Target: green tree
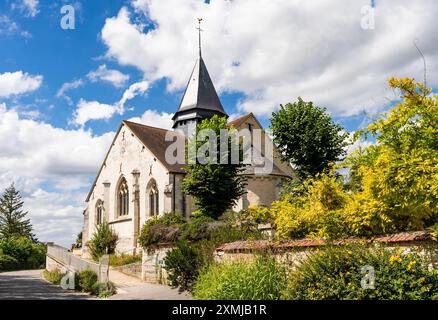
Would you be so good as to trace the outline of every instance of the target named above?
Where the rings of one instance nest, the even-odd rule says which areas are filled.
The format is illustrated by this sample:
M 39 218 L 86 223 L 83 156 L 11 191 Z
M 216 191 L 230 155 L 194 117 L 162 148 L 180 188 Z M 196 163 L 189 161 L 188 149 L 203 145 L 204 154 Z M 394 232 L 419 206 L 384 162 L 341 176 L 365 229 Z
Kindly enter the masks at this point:
M 228 164 L 221 164 L 219 160 L 215 164 L 211 159 L 207 159 L 207 163 L 199 163 L 198 158 L 192 163 L 189 162 L 186 169 L 188 174 L 183 181 L 182 187 L 184 192 L 194 198 L 200 214 L 216 219 L 228 209 L 232 208 L 240 196 L 244 195 L 245 179 L 242 173 L 244 167 L 243 163 L 231 164 L 231 140 L 228 141 L 228 147 L 226 152 L 220 153 L 220 130 L 229 130 L 225 117 L 214 116 L 210 119 L 205 119 L 197 126 L 196 131 L 198 134 L 201 130 L 208 129 L 214 131 L 217 140 L 213 142 L 217 149 L 212 148 L 219 155 L 220 159 L 228 159 Z M 202 146 L 209 142 L 209 138 L 201 139 L 197 135 L 189 140 L 189 147 L 194 149 L 198 152 Z M 208 151 L 205 156 L 209 156 Z
M 19 191 L 15 189 L 15 184 L 11 184 L 8 188 L 6 188 L 3 194 L 0 198 L 0 236 L 5 238 L 18 237 L 25 237 L 31 239 L 32 241 L 36 241 L 35 236 L 32 232 L 32 226 L 29 219 L 26 219 L 28 212 L 22 210 L 23 204 L 22 198 Z
M 89 248 L 93 259 L 97 261 L 102 256 L 106 254 L 114 254 L 118 240 L 118 235 L 111 227 L 107 222 L 105 222 L 96 226 L 96 230 L 91 239 L 89 243 Z
M 400 93 L 400 102 L 383 115 L 366 129 L 358 134 L 374 136 L 378 143 L 374 146 L 368 148 L 361 153 L 352 154 L 346 161 L 347 166 L 356 164 L 354 174 L 369 202 L 373 204 L 380 215 L 385 215 L 397 230 L 418 230 L 438 222 L 438 95 L 430 94 L 432 90 L 419 83 L 415 83 L 413 79 L 406 78 L 402 79 L 390 78 L 389 87 Z M 367 211 L 372 206 L 367 205 Z
M 271 122 L 271 127 L 275 142 L 279 150 L 283 160 L 294 165 L 298 176 L 302 179 L 312 176 L 325 171 L 329 167 L 330 163 L 341 160 L 345 153 L 344 149 L 347 144 L 346 141 L 347 134 L 341 126 L 334 123 L 330 116 L 326 113 L 326 109 L 314 106 L 312 102 L 306 102 L 300 98 L 294 103 L 289 103 L 285 106 L 281 105 L 280 110 L 272 113 Z

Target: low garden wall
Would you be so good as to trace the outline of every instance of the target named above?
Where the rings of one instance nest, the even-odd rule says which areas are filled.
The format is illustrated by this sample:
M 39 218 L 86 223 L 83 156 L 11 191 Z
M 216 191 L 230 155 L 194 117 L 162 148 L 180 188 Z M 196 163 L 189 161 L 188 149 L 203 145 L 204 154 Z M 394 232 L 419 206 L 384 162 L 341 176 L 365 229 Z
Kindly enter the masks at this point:
M 70 252 L 65 248 L 61 246 L 51 243 L 47 243 L 46 266 L 47 271 L 63 270 L 67 270 L 73 272 L 80 272 L 84 270 L 91 270 L 95 272 L 98 276 L 99 281 L 103 282 L 107 281 L 108 275 L 109 266 L 100 264 L 83 259 L 77 256 Z
M 257 255 L 261 253 L 267 253 L 275 256 L 278 260 L 287 264 L 292 267 L 297 265 L 316 250 L 327 245 L 343 245 L 357 243 L 364 243 L 370 246 L 380 245 L 391 250 L 401 249 L 405 252 L 416 250 L 430 258 L 430 268 L 438 268 L 438 241 L 434 240 L 431 234 L 427 232 L 419 231 L 394 234 L 365 239 L 353 238 L 338 240 L 331 242 L 323 240 L 313 240 L 305 239 L 276 242 L 265 240 L 245 241 L 241 241 L 225 244 L 216 249 L 215 260 L 221 262 L 252 259 Z
M 164 267 L 164 259 L 168 251 L 172 250 L 175 246 L 165 244 L 159 246 L 152 251 L 150 250 L 143 250 L 142 259 L 142 266 L 141 279 L 147 282 L 152 283 L 167 284 L 167 273 Z
M 438 241 L 434 240 L 431 234 L 427 232 L 420 231 L 418 232 L 411 232 L 401 233 L 364 239 L 353 238 L 338 240 L 331 242 L 323 240 L 302 239 L 277 242 L 269 240 L 239 241 L 231 243 L 227 243 L 217 248 L 215 255 L 215 260 L 220 263 L 224 262 L 242 260 L 251 260 L 261 253 L 266 253 L 272 256 L 275 256 L 278 261 L 286 264 L 292 267 L 296 266 L 315 251 L 327 245 L 344 245 L 356 243 L 363 243 L 373 246 L 381 245 L 390 250 L 397 250 L 401 248 L 405 253 L 414 250 L 430 257 L 430 268 L 438 268 Z M 143 255 L 141 269 L 141 279 L 145 282 L 167 284 L 167 274 L 164 268 L 164 259 L 168 251 L 172 250 L 175 247 L 171 245 L 162 245 L 149 252 L 143 249 Z

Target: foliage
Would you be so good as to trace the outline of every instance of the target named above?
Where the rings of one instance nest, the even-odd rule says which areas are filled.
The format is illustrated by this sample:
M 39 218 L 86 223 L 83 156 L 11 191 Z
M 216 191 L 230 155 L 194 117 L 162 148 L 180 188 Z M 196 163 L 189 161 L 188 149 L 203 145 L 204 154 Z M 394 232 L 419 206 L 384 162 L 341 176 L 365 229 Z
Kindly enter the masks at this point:
M 220 130 L 228 130 L 226 117 L 221 118 L 216 115 L 210 119 L 203 120 L 196 128 L 197 135 L 189 140 L 188 150 L 195 150 L 197 155 L 202 152 L 204 146 L 210 144 L 208 136 L 202 139 L 197 134 L 202 130 L 211 130 L 216 134 L 217 140 L 212 142 L 216 147 L 215 152 L 219 155 L 218 158 L 228 160 L 227 164 L 221 164 L 218 159 L 216 164 L 209 159 L 209 151 L 204 153 L 208 160 L 204 163 L 200 163 L 197 156 L 195 161 L 189 159 L 186 169 L 188 173 L 184 179 L 182 185 L 183 191 L 194 198 L 196 204 L 199 209 L 198 214 L 210 217 L 216 219 L 227 210 L 233 207 L 238 199 L 244 194 L 245 177 L 239 173 L 243 172 L 244 165 L 240 163 L 236 164 L 231 164 L 231 137 L 228 143 L 228 147 L 226 153 L 221 152 L 220 143 Z
M 35 236 L 32 232 L 32 227 L 29 219 L 26 219 L 28 212 L 22 211 L 23 203 L 22 198 L 18 190 L 16 190 L 14 184 L 11 184 L 4 192 L 2 196 L 0 196 L 0 237 L 10 238 L 11 237 L 26 237 L 32 240 L 35 240 Z
M 75 283 L 77 286 L 77 290 L 84 292 L 92 292 L 93 285 L 98 282 L 98 277 L 96 273 L 94 271 L 87 269 L 75 274 Z
M 269 208 L 265 207 L 251 206 L 247 209 L 241 210 L 239 214 L 240 214 L 240 218 L 242 221 L 257 224 L 264 224 L 270 222 L 271 218 L 271 214 Z
M 141 255 L 130 255 L 124 254 L 116 255 L 114 254 L 109 256 L 109 262 L 110 266 L 121 266 L 133 263 L 140 262 L 142 258 Z
M 197 250 L 186 241 L 179 241 L 174 249 L 168 252 L 164 260 L 166 269 L 168 273 L 168 279 L 172 287 L 179 288 L 179 292 L 187 291 L 191 291 L 198 275 L 200 267 L 203 265 L 203 257 Z
M 0 253 L 0 272 L 7 271 L 15 270 L 19 269 L 19 263 L 17 259 L 11 256 Z
M 59 270 L 57 269 L 52 271 L 44 270 L 43 272 L 43 276 L 45 279 L 53 284 L 58 285 L 60 285 L 62 279 L 65 275 L 65 273 L 63 273 Z
M 181 238 L 186 240 L 193 241 L 197 241 L 203 239 L 205 239 L 209 237 L 212 230 L 213 229 L 222 225 L 219 223 L 215 223 L 215 220 L 209 217 L 205 216 L 196 216 L 185 224 L 182 230 Z
M 97 296 L 101 298 L 106 298 L 111 296 L 117 293 L 115 285 L 111 282 L 97 282 L 92 285 L 91 292 L 92 294 Z
M 320 174 L 308 179 L 300 186 L 295 185 L 284 194 L 281 200 L 273 203 L 270 212 L 279 237 L 319 237 L 334 238 L 346 236 L 364 236 L 413 230 L 421 230 L 438 223 L 438 133 L 438 96 L 428 95 L 430 91 L 421 84 L 416 84 L 410 79 L 390 79 L 390 87 L 401 91 L 401 102 L 359 134 L 366 137 L 372 135 L 376 140 L 376 144 L 358 150 L 347 157 L 344 162 L 338 165 L 328 172 Z M 345 183 L 335 171 L 341 168 L 347 169 L 348 175 Z
M 289 299 L 317 300 L 326 299 L 330 300 L 337 299 L 347 300 L 368 299 L 386 300 L 391 299 L 403 300 L 414 299 L 438 299 L 438 272 L 434 271 L 428 271 L 427 264 L 422 256 L 414 252 L 403 254 L 401 250 L 396 251 L 383 248 L 369 249 L 365 247 L 356 245 L 343 247 L 329 247 L 311 255 L 298 266 L 289 276 L 289 284 L 284 298 Z M 370 288 L 366 289 L 362 288 L 361 281 L 367 273 L 362 271 L 364 266 L 370 266 L 374 268 L 374 289 Z M 373 282 L 366 281 L 371 287 Z
M 284 267 L 276 263 L 273 258 L 265 257 L 261 257 L 254 261 L 250 261 L 228 262 L 220 264 L 213 264 L 202 270 L 194 289 L 194 295 L 196 299 L 213 300 L 279 300 L 286 285 L 286 271 Z
M 106 221 L 101 224 L 96 226 L 96 230 L 91 239 L 89 243 L 89 248 L 93 259 L 97 261 L 102 255 L 115 253 L 115 251 L 118 240 L 118 236 L 115 232 Z
M 279 150 L 283 160 L 294 165 L 298 176 L 302 179 L 312 176 L 322 172 L 329 168 L 329 164 L 341 159 L 345 152 L 346 140 L 347 135 L 342 127 L 334 123 L 324 108 L 314 106 L 312 102 L 306 102 L 299 98 L 297 102 L 285 105 L 281 105 L 280 110 L 272 113 L 271 122 L 271 127 L 275 142 Z
M 186 223 L 186 221 L 183 216 L 177 213 L 166 213 L 161 216 L 150 219 L 146 221 L 142 228 L 139 240 L 140 245 L 144 248 L 150 248 L 157 244 L 162 243 L 175 242 L 179 237 L 181 231 L 179 227 Z
M 43 244 L 34 242 L 30 239 L 26 237 L 21 237 L 17 238 L 13 237 L 11 238 L 4 238 L 0 239 L 0 256 L 8 256 L 13 258 L 17 263 L 12 263 L 11 259 L 6 257 L 4 261 L 11 261 L 8 264 L 11 269 L 3 269 L 3 271 L 9 270 L 30 269 L 38 269 L 45 265 L 46 246 Z
M 437 222 L 438 218 L 438 159 L 438 95 L 428 95 L 432 91 L 420 83 L 416 83 L 411 79 L 397 79 L 393 78 L 388 81 L 391 88 L 400 92 L 401 101 L 361 133 L 363 137 L 374 136 L 378 144 L 348 157 L 346 166 L 355 167 L 351 177 L 360 183 L 356 201 L 359 211 L 374 212 L 380 215 L 385 219 L 391 230 L 409 230 L 422 229 Z
M 75 244 L 76 246 L 76 248 L 81 248 L 82 246 L 82 238 L 83 234 L 82 231 L 78 233 Z

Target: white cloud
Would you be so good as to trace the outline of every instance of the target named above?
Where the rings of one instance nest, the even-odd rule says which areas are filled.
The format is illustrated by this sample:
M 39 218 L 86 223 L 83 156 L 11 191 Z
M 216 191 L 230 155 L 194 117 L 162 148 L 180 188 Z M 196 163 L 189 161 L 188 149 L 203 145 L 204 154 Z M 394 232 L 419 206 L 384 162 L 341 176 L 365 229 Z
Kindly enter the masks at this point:
M 107 120 L 111 118 L 116 114 L 124 115 L 126 107 L 126 103 L 136 97 L 136 96 L 145 94 L 149 87 L 149 83 L 146 81 L 141 81 L 133 84 L 127 89 L 124 92 L 120 100 L 115 103 L 110 105 L 101 103 L 97 101 L 88 101 L 81 99 L 78 104 L 76 111 L 75 111 L 73 123 L 78 125 L 83 126 L 89 121 L 94 120 Z
M 23 3 L 24 5 L 27 9 L 29 15 L 33 17 L 35 17 L 39 12 L 38 8 L 39 2 L 38 0 L 23 0 Z
M 104 119 L 108 120 L 117 112 L 117 108 L 115 106 L 106 104 L 100 103 L 96 101 L 88 101 L 81 99 L 78 104 L 74 117 L 74 123 L 81 126 L 85 125 L 88 121 L 93 120 L 100 120 Z
M 91 183 L 90 179 L 97 171 L 114 136 L 113 132 L 107 133 L 100 136 L 94 136 L 91 132 L 80 129 L 76 130 L 66 130 L 54 127 L 50 124 L 22 118 L 15 109 L 8 109 L 5 104 L 0 104 L 0 169 L 0 192 L 13 181 L 23 193 L 26 208 L 30 211 L 30 217 L 38 237 L 43 241 L 56 241 L 66 245 L 74 241 L 74 237 L 81 229 L 82 213 L 86 194 Z
M 130 86 L 123 94 L 121 99 L 118 103 L 118 105 L 123 109 L 127 101 L 131 100 L 138 95 L 142 95 L 146 93 L 146 92 L 149 88 L 149 82 L 145 81 L 141 81 L 130 85 Z
M 124 86 L 129 79 L 130 77 L 117 70 L 108 69 L 106 65 L 105 64 L 100 66 L 97 70 L 90 72 L 87 76 L 90 81 L 95 82 L 99 80 L 105 81 L 110 83 L 116 87 L 119 88 Z
M 41 85 L 43 80 L 43 76 L 39 75 L 33 76 L 28 74 L 21 71 L 15 72 L 7 72 L 0 74 L 0 97 L 9 97 L 13 95 L 17 95 L 26 93 L 34 91 L 38 89 Z
M 10 36 L 19 35 L 25 39 L 29 39 L 33 36 L 32 35 L 31 33 L 27 31 L 22 29 L 18 24 L 9 17 L 5 15 L 0 15 L 0 36 Z
M 74 81 L 64 83 L 61 87 L 57 92 L 56 96 L 59 98 L 61 98 L 61 97 L 67 100 L 67 101 L 70 105 L 73 103 L 71 99 L 66 93 L 68 91 L 82 87 L 85 84 L 83 80 L 82 79 L 78 79 L 76 80 L 72 80 Z
M 361 25 L 361 8 L 366 2 L 336 0 L 328 2 L 323 0 L 307 1 L 277 0 L 273 3 L 265 0 L 243 0 L 235 1 L 213 0 L 208 4 L 198 0 L 132 0 L 132 5 L 137 15 L 141 11 L 146 17 L 146 22 L 151 23 L 157 27 L 145 34 L 137 16 L 133 19 L 129 8 L 123 7 L 116 16 L 107 20 L 101 33 L 102 39 L 108 48 L 107 56 L 116 59 L 121 65 L 132 65 L 143 71 L 145 79 L 152 81 L 163 78 L 169 78 L 169 90 L 182 89 L 186 84 L 197 52 L 196 17 L 204 17 L 203 34 L 203 55 L 216 86 L 221 91 L 240 91 L 247 97 L 239 104 L 239 111 L 253 112 L 259 115 L 269 115 L 279 104 L 294 100 L 299 96 L 328 108 L 333 114 L 346 116 L 357 114 L 364 110 L 373 112 L 387 104 L 387 97 L 392 92 L 386 89 L 386 79 L 391 76 L 410 76 L 422 80 L 423 68 L 421 59 L 412 43 L 415 38 L 419 38 L 421 47 L 428 61 L 429 85 L 436 86 L 438 82 L 438 33 L 436 29 L 436 17 L 438 13 L 438 2 L 431 0 L 416 2 L 408 0 L 378 2 L 376 9 L 376 26 L 374 30 L 362 30 Z
M 173 124 L 172 118 L 173 114 L 168 113 L 164 112 L 159 112 L 155 110 L 147 110 L 142 116 L 129 119 L 129 121 L 135 122 L 151 126 L 156 127 L 167 129 L 171 129 Z
M 27 16 L 34 17 L 39 13 L 39 0 L 18 0 L 18 2 L 15 2 L 11 4 L 12 9 L 18 9 L 23 12 L 25 12 Z

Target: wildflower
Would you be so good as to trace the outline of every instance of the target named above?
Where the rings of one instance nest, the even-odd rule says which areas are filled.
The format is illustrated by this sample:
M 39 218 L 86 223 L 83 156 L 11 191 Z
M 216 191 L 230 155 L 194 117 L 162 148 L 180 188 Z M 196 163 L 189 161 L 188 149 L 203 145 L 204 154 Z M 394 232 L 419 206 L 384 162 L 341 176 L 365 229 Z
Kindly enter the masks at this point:
M 397 263 L 397 262 L 401 261 L 401 259 L 399 255 L 392 255 L 389 260 L 391 264 Z
M 407 270 L 410 271 L 411 271 L 413 266 L 417 263 L 416 260 L 412 260 L 412 262 L 411 260 L 407 267 Z

